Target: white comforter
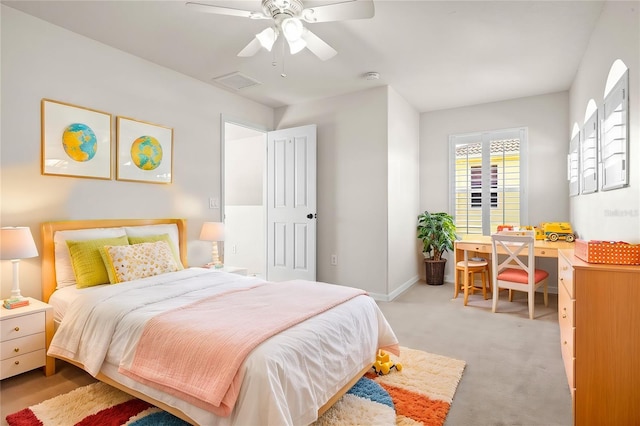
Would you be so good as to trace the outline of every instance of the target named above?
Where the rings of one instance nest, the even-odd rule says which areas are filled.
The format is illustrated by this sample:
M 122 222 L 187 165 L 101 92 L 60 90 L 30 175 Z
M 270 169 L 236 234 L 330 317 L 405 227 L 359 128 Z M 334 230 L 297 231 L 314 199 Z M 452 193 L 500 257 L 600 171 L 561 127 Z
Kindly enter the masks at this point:
M 376 348 L 397 344 L 397 339 L 374 301 L 369 296 L 360 296 L 291 328 L 269 339 L 255 349 L 244 363 L 245 377 L 235 409 L 229 417 L 221 418 L 160 391 L 147 387 L 117 373 L 121 360 L 131 354 L 147 320 L 157 314 L 233 288 L 252 285 L 262 280 L 201 268 L 191 268 L 186 270 L 116 285 L 105 286 L 80 296 L 71 304 L 54 337 L 48 355 L 66 358 L 83 364 L 88 372 L 94 375 L 101 371 L 110 377 L 182 411 L 200 424 L 206 425 L 293 424 L 308 424 L 316 419 L 317 410 L 349 380 L 374 359 Z

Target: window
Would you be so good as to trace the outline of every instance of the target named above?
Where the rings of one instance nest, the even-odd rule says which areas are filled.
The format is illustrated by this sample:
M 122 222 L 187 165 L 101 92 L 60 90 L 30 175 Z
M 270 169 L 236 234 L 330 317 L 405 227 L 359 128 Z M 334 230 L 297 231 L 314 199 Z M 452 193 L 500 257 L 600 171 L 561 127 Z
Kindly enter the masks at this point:
M 527 223 L 523 197 L 526 179 L 524 156 L 526 141 L 526 128 L 519 129 L 450 136 L 451 164 L 451 199 L 458 234 L 477 234 L 488 235 L 496 230 L 498 225 L 503 224 L 519 225 Z
M 603 107 L 601 148 L 602 154 L 602 190 L 609 190 L 628 186 L 629 181 L 628 158 L 629 128 L 628 107 L 628 68 L 605 97 Z
M 480 208 L 482 207 L 482 166 L 470 166 L 471 180 L 471 187 L 472 191 L 471 196 L 471 207 Z M 497 179 L 498 171 L 497 165 L 491 163 L 491 189 L 497 189 L 498 180 Z M 497 192 L 491 191 L 491 207 L 497 207 Z

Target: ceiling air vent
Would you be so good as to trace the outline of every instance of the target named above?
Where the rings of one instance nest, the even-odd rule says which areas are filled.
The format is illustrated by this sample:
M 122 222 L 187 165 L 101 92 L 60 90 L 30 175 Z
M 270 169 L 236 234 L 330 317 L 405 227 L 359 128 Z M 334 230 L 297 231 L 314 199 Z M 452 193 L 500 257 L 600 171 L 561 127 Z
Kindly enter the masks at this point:
M 224 86 L 235 90 L 239 90 L 247 88 L 253 86 L 261 84 L 260 82 L 239 72 L 235 72 L 233 73 L 214 78 L 213 81 L 219 84 Z

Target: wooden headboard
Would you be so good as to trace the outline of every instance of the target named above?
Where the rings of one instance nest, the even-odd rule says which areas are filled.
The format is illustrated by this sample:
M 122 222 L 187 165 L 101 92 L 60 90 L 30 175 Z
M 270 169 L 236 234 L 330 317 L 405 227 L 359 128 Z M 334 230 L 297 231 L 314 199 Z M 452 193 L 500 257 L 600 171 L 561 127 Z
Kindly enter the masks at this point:
M 164 224 L 176 224 L 179 232 L 179 249 L 181 261 L 186 268 L 187 266 L 186 223 L 186 219 L 107 219 L 105 220 L 87 220 L 46 222 L 41 225 L 41 232 L 43 241 L 42 266 L 42 295 L 43 301 L 48 302 L 51 295 L 56 288 L 55 253 L 54 236 L 57 231 L 86 229 L 91 228 L 107 228 L 131 226 L 157 225 Z

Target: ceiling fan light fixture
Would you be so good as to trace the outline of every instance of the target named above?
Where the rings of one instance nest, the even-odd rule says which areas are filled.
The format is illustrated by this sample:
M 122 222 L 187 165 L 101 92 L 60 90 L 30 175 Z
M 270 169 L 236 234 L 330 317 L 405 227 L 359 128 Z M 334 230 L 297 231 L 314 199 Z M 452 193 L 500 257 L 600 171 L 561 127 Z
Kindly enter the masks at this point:
M 274 44 L 276 40 L 278 35 L 276 31 L 273 27 L 269 27 L 259 33 L 255 36 L 263 47 L 269 51 L 271 51 Z
M 293 55 L 303 50 L 307 45 L 306 41 L 301 38 L 300 39 L 294 40 L 287 40 L 287 41 L 289 45 L 291 55 Z
M 287 18 L 282 21 L 281 26 L 282 31 L 286 39 L 291 43 L 301 39 L 304 29 L 302 22 L 297 18 Z

